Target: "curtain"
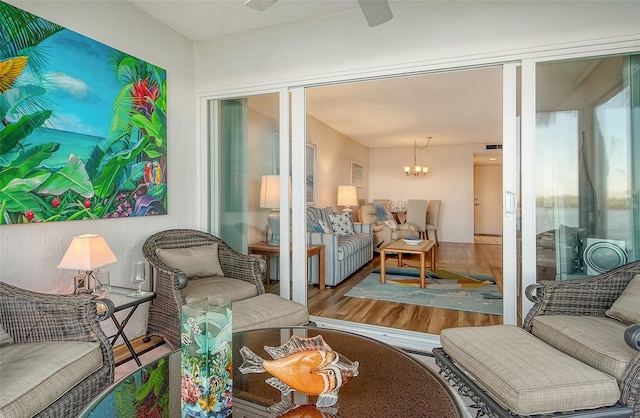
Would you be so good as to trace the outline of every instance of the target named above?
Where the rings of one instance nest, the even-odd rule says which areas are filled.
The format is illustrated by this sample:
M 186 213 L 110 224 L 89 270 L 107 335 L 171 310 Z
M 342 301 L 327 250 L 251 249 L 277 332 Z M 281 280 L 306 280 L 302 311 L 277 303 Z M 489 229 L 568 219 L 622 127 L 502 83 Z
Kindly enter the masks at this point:
M 247 130 L 247 112 L 246 99 L 221 100 L 220 111 L 220 159 L 219 163 L 221 180 L 220 187 L 220 238 L 237 251 L 246 254 L 247 250 L 247 191 L 248 187 L 247 172 L 248 139 Z

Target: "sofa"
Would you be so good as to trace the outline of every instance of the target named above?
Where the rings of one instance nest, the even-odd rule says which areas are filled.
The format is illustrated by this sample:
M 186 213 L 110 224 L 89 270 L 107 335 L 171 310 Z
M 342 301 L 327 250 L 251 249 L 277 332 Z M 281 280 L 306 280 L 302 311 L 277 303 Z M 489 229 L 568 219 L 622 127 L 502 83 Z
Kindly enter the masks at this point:
M 232 302 L 232 331 L 237 332 L 272 327 L 305 325 L 309 323 L 308 309 L 303 305 L 271 293 L 265 293 L 263 282 L 267 265 L 263 259 L 237 252 L 219 238 L 206 232 L 189 229 L 171 229 L 156 233 L 146 239 L 143 245 L 143 254 L 150 265 L 156 296 L 149 308 L 147 335 L 160 335 L 174 350 L 180 347 L 180 331 L 181 309 L 184 304 L 208 297 L 218 297 Z
M 635 261 L 597 276 L 567 281 L 545 281 L 529 286 L 526 290 L 527 297 L 535 304 L 526 316 L 522 329 L 511 325 L 443 329 L 441 336 L 442 348 L 433 349 L 442 375 L 458 386 L 460 392 L 473 398 L 485 413 L 495 416 L 524 416 L 562 412 L 572 416 L 609 417 L 619 416 L 640 418 L 640 261 Z
M 381 247 L 399 239 L 406 238 L 419 238 L 419 233 L 413 225 L 407 223 L 397 224 L 389 210 L 380 204 L 374 203 L 361 205 L 359 209 L 359 218 L 363 224 L 370 224 L 372 228 L 374 252 L 379 252 Z
M 96 298 L 91 295 L 52 295 L 33 292 L 0 282 L 0 417 L 75 417 L 104 390 L 114 382 L 114 364 L 112 347 L 98 323 L 108 317 L 113 311 L 113 304 L 97 317 Z
M 307 242 L 311 244 L 321 244 L 325 246 L 325 286 L 336 286 L 364 265 L 373 259 L 373 241 L 372 228 L 370 224 L 354 223 L 350 213 L 337 213 L 332 207 L 322 208 L 308 206 L 307 211 Z M 312 256 L 308 264 L 308 280 L 310 284 L 319 284 L 319 256 Z

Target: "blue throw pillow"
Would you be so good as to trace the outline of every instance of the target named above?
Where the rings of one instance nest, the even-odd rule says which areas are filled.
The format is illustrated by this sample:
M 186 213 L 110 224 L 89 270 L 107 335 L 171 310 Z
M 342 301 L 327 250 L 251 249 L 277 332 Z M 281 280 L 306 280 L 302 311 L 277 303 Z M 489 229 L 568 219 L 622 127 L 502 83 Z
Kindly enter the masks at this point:
M 386 221 L 387 219 L 387 214 L 386 209 L 382 205 L 378 203 L 374 203 L 375 209 L 376 207 L 377 217 L 379 221 Z
M 307 219 L 307 232 L 320 233 L 324 232 L 322 226 L 317 222 L 311 219 Z

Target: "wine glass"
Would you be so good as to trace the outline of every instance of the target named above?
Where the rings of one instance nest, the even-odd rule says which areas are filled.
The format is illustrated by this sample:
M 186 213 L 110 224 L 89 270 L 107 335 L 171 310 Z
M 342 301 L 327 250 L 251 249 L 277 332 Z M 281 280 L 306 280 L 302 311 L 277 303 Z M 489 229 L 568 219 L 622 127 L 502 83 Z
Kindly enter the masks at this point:
M 105 298 L 111 290 L 110 277 L 110 273 L 109 269 L 99 269 L 93 272 L 95 280 L 95 286 L 93 292 L 95 294 L 100 298 Z
M 146 282 L 146 263 L 142 261 L 133 261 L 133 267 L 131 279 L 132 283 L 137 286 L 137 291 L 131 295 L 135 296 L 139 296 L 143 294 L 141 287 L 144 282 Z

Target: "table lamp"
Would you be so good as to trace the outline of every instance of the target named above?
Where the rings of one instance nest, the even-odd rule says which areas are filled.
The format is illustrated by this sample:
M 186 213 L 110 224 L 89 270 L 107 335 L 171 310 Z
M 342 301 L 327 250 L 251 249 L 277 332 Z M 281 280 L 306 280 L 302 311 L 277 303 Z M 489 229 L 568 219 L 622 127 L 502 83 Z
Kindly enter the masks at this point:
M 357 206 L 358 202 L 357 199 L 357 195 L 356 186 L 351 186 L 343 185 L 338 187 L 337 206 L 344 206 L 343 212 L 353 213 L 352 206 Z
M 66 269 L 79 270 L 78 274 L 75 278 L 74 289 L 74 293 L 81 293 L 90 292 L 90 280 L 93 276 L 93 272 L 100 267 L 112 263 L 117 262 L 117 259 L 102 235 L 92 234 L 87 234 L 74 237 L 60 263 L 57 268 Z

